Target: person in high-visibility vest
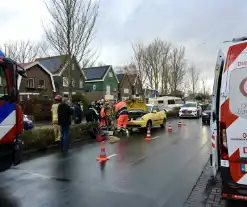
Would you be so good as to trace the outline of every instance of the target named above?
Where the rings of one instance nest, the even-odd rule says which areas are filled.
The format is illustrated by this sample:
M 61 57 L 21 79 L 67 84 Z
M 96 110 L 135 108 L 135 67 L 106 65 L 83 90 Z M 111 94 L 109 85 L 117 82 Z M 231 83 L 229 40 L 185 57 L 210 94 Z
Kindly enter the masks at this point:
M 126 132 L 127 136 L 128 134 L 127 126 L 128 122 L 128 115 L 127 106 L 126 102 L 122 101 L 121 101 L 117 103 L 115 107 L 115 110 L 117 118 L 117 130 L 120 131 L 122 130 Z
M 107 123 L 108 124 L 107 122 L 110 114 L 109 113 L 110 108 L 109 107 L 109 101 L 106 101 L 104 105 L 102 107 L 100 111 L 100 126 L 101 128 L 106 127 Z
M 60 126 L 58 124 L 58 112 L 57 112 L 59 104 L 62 102 L 62 97 L 59 95 L 58 94 L 55 98 L 54 103 L 52 106 L 51 110 L 52 114 L 52 121 L 54 130 L 55 142 L 61 141 L 60 140 L 60 134 L 61 136 Z

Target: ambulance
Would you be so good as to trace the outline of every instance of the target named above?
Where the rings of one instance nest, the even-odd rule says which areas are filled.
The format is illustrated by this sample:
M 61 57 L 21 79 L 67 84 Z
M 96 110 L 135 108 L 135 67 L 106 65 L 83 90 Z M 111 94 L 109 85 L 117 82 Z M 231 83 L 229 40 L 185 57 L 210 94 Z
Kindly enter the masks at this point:
M 226 57 L 222 51 L 219 51 L 216 63 L 212 101 L 212 108 L 210 124 L 212 134 L 211 138 L 212 142 L 212 146 L 211 163 L 214 176 L 221 175 L 222 179 L 222 198 L 224 199 L 247 200 L 247 37 L 242 37 L 244 38 L 233 39 L 227 49 Z

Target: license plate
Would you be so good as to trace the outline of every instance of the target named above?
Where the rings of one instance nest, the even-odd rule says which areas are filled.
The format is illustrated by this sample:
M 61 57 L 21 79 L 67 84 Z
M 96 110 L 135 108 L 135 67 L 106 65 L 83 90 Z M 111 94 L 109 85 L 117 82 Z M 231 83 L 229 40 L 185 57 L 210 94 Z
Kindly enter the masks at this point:
M 247 164 L 241 164 L 241 171 L 245 173 L 247 172 Z

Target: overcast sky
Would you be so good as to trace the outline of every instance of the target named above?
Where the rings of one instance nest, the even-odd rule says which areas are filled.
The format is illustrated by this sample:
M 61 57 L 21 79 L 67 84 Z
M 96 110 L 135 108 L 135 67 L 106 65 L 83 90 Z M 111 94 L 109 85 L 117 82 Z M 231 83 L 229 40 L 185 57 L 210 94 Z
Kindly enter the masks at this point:
M 169 41 L 175 45 L 182 45 L 186 47 L 186 58 L 189 63 L 193 63 L 202 71 L 202 75 L 209 80 L 208 84 L 212 83 L 214 67 L 218 50 L 222 47 L 222 42 L 236 37 L 247 35 L 247 25 L 245 22 L 247 18 L 247 0 L 137 0 L 101 0 L 100 7 L 100 12 L 97 24 L 97 31 L 94 46 L 98 48 L 100 52 L 100 61 L 115 66 L 120 66 L 127 63 L 132 55 L 130 42 L 141 42 L 148 43 L 157 37 Z M 1 31 L 0 35 L 1 45 L 8 40 L 28 39 L 37 40 L 44 38 L 41 20 L 45 22 L 49 19 L 46 9 L 42 0 L 0 0 L 0 12 L 1 16 L 0 23 Z

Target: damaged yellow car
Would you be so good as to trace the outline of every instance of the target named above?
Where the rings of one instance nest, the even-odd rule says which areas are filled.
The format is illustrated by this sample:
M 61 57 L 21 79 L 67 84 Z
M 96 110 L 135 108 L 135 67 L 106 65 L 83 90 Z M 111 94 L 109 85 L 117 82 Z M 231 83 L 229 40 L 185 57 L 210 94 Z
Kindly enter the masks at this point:
M 167 118 L 166 114 L 164 110 L 159 110 L 159 107 L 155 105 L 150 104 L 146 104 L 142 101 L 138 100 L 131 100 L 126 102 L 127 104 L 129 119 L 127 127 L 129 128 L 133 128 L 146 129 L 149 127 L 158 126 L 165 128 L 166 124 L 166 120 Z

